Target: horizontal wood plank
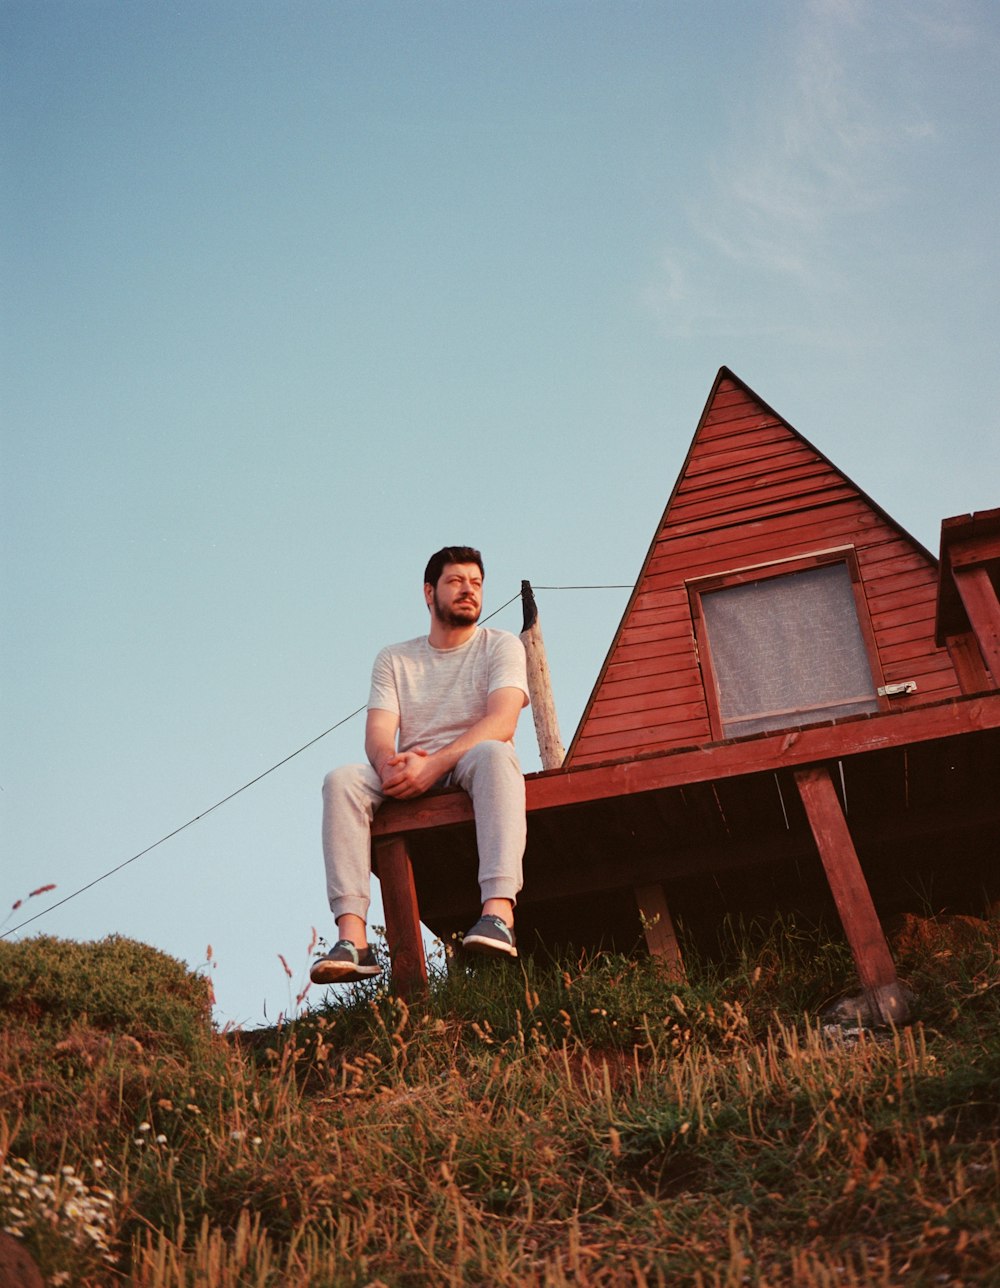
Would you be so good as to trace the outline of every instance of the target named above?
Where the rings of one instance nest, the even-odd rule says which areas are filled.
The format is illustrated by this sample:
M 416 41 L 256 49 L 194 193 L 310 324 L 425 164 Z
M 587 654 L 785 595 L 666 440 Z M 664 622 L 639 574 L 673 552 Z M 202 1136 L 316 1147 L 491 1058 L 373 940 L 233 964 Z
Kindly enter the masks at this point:
M 886 543 L 882 547 L 871 545 L 858 552 L 859 565 L 866 582 L 924 569 L 928 569 L 931 576 L 936 580 L 938 571 L 920 552 L 914 551 L 912 546 L 900 540 Z
M 614 664 L 637 662 L 649 659 L 661 659 L 669 660 L 673 663 L 678 657 L 693 656 L 690 640 L 678 637 L 673 639 L 657 638 L 653 640 L 619 644 L 614 651 Z
M 628 735 L 621 734 L 581 740 L 578 764 L 597 764 L 632 756 L 632 747 Z M 706 720 L 702 725 L 693 725 L 687 734 L 676 734 L 672 737 L 657 730 L 651 730 L 647 739 L 643 740 L 642 756 L 670 752 L 676 749 L 696 746 L 711 737 L 711 731 Z
M 890 609 L 884 612 L 871 613 L 872 624 L 878 636 L 884 634 L 888 637 L 896 630 L 918 628 L 929 642 L 933 640 L 933 629 L 934 621 L 933 604 L 918 603 Z
M 907 588 L 883 593 L 878 585 L 871 587 L 866 582 L 866 591 L 870 613 L 873 618 L 891 613 L 895 610 L 907 611 L 917 609 L 913 616 L 923 619 L 929 615 L 932 622 L 936 600 L 936 585 L 922 578 L 919 582 Z
M 793 542 L 805 551 L 814 547 L 818 549 L 844 543 L 847 534 L 867 535 L 881 526 L 881 520 L 863 502 L 850 498 L 803 512 L 793 512 L 718 533 L 703 533 L 675 536 L 665 529 L 656 542 L 648 572 L 684 570 L 708 548 L 718 551 L 717 562 L 724 566 L 740 567 L 751 561 L 742 557 L 744 552 L 763 556 L 751 562 L 768 562 L 773 556 L 768 552 Z
M 932 653 L 921 653 L 909 658 L 896 658 L 887 664 L 883 658 L 883 667 L 887 681 L 905 678 L 916 678 L 933 674 L 939 674 L 950 677 L 955 682 L 955 676 L 950 656 L 946 649 L 936 650 Z
M 674 521 L 673 514 L 670 531 L 674 539 L 708 530 L 718 531 L 741 525 L 759 522 L 783 515 L 795 515 L 819 509 L 854 496 L 853 490 L 838 480 L 821 480 L 811 486 L 791 489 L 774 498 L 745 496 L 742 504 L 732 504 L 727 497 L 727 505 L 721 506 L 714 502 L 706 502 L 698 509 L 698 513 L 686 516 L 683 521 Z
M 670 672 L 652 674 L 626 680 L 605 680 L 600 698 L 594 703 L 593 712 L 596 716 L 603 712 L 603 703 L 644 696 L 660 695 L 669 701 L 671 707 L 697 699 L 703 692 L 700 672 L 686 668 L 682 673 Z
M 682 495 L 687 486 L 703 486 L 710 481 L 717 483 L 746 475 L 747 471 L 761 473 L 778 465 L 817 461 L 816 454 L 809 449 L 776 436 L 770 445 L 757 445 L 692 459 L 688 464 L 684 482 L 678 490 L 678 495 Z
M 692 477 L 699 471 L 691 471 L 690 467 L 696 463 L 700 466 L 728 465 L 733 460 L 749 460 L 754 455 L 775 454 L 775 448 L 802 451 L 802 444 L 793 439 L 784 428 L 772 423 L 753 428 L 740 426 L 737 432 L 719 433 L 710 438 L 701 438 L 690 459 L 687 477 Z
M 681 703 L 672 701 L 668 705 L 663 700 L 666 695 L 662 693 L 628 697 L 616 700 L 602 700 L 599 709 L 595 706 L 588 724 L 588 732 L 593 736 L 629 730 L 643 731 L 661 728 L 672 732 L 675 726 L 702 718 L 706 710 L 703 692 L 698 694 L 698 700 Z
M 723 485 L 707 486 L 675 498 L 670 509 L 670 522 L 672 526 L 704 513 L 723 512 L 740 508 L 748 503 L 764 504 L 800 494 L 818 486 L 844 486 L 843 482 L 820 465 L 806 464 L 780 471 L 775 471 Z
M 932 599 L 936 596 L 937 580 L 936 570 L 928 567 L 886 572 L 877 572 L 869 566 L 863 566 L 861 570 L 869 602 L 880 600 L 883 596 L 916 591 L 929 593 Z
M 690 620 L 686 622 L 668 621 L 648 625 L 636 624 L 629 618 L 621 633 L 620 639 L 622 644 L 633 645 L 662 640 L 665 644 L 676 645 L 678 651 L 692 647 L 693 632 Z

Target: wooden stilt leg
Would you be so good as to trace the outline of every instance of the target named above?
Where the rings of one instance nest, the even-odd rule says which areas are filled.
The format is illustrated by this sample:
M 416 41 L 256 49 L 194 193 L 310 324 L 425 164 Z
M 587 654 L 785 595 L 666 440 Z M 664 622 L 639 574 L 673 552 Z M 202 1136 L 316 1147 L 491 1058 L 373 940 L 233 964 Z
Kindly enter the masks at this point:
M 795 771 L 795 779 L 843 926 L 858 969 L 861 985 L 873 1014 L 900 1024 L 908 1018 L 908 1008 L 897 978 L 895 967 L 841 807 L 828 771 L 821 765 Z
M 683 963 L 677 938 L 663 889 L 658 883 L 634 887 L 635 894 L 650 955 L 662 959 L 681 978 L 684 973 Z
M 412 867 L 404 838 L 399 835 L 375 841 L 377 869 L 381 885 L 391 963 L 393 988 L 401 995 L 407 996 L 427 989 L 428 978 Z

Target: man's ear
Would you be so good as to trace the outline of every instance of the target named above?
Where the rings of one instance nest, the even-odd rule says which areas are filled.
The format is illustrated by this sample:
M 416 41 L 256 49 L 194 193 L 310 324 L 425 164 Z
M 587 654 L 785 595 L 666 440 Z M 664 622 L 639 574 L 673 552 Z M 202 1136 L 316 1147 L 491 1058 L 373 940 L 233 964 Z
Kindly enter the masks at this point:
M 433 601 L 434 588 L 431 583 L 424 583 L 424 591 L 425 603 L 429 610 L 431 609 Z

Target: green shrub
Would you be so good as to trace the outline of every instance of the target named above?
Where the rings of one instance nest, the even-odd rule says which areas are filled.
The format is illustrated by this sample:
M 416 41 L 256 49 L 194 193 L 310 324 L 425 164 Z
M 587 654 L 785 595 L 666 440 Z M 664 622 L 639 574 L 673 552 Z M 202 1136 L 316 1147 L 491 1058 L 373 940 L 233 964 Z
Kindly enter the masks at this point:
M 154 1044 L 165 1053 L 188 1056 L 201 1049 L 211 1033 L 211 1003 L 208 982 L 190 971 L 184 963 L 156 949 L 130 939 L 114 935 L 99 941 L 82 943 L 40 936 L 17 942 L 0 941 L 0 1014 L 7 1024 L 31 1024 L 42 1032 L 57 1033 L 80 1021 L 101 1032 L 127 1034 L 143 1044 Z

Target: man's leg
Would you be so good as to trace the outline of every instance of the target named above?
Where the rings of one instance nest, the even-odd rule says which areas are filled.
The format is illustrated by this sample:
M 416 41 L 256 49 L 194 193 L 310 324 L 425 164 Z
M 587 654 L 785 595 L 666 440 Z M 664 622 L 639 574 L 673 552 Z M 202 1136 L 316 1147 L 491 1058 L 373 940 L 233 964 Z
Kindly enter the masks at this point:
M 484 917 L 497 916 L 509 930 L 513 924 L 513 908 L 523 882 L 523 857 L 526 839 L 525 784 L 519 763 L 511 744 L 484 740 L 464 754 L 450 776 L 451 781 L 468 792 L 473 802 L 479 858 L 479 880 Z M 467 944 L 489 950 L 490 943 L 482 941 L 480 922 L 466 937 Z M 496 948 L 506 955 L 516 955 L 513 937 L 501 935 Z M 485 937 L 492 938 L 487 927 Z
M 323 846 L 329 906 L 337 923 L 340 943 L 349 942 L 355 951 L 336 947 L 314 964 L 310 976 L 318 983 L 346 982 L 380 973 L 367 946 L 366 922 L 370 900 L 371 868 L 371 824 L 374 812 L 384 799 L 379 776 L 369 764 L 343 766 L 327 775 L 323 784 Z

